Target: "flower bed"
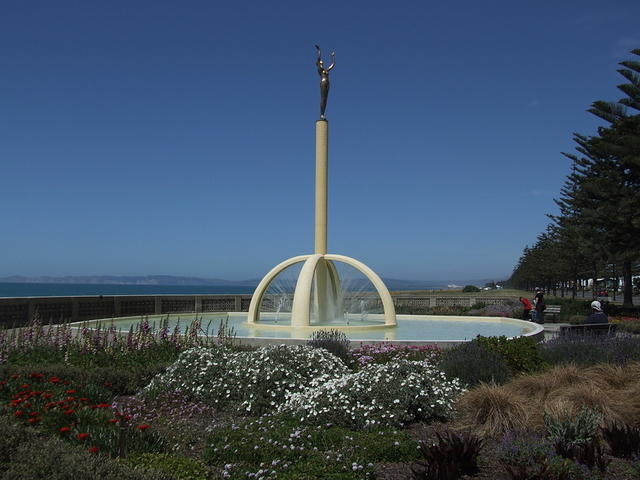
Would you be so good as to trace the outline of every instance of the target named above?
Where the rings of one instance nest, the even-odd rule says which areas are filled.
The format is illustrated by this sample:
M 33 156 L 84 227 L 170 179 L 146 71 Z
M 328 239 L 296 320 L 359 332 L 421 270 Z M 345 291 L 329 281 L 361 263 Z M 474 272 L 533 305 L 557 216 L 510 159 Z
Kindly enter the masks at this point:
M 464 391 L 456 379 L 450 380 L 446 378 L 445 374 L 426 361 L 419 362 L 400 359 L 384 364 L 373 364 L 355 373 L 348 374 L 329 380 L 325 378 L 317 379 L 301 392 L 289 394 L 286 401 L 279 408 L 280 412 L 289 414 L 303 422 L 314 424 L 334 424 L 355 429 L 370 428 L 381 425 L 386 426 L 401 426 L 407 423 L 435 419 L 448 419 L 452 412 L 453 399 Z
M 234 408 L 245 414 L 261 414 L 275 409 L 289 393 L 298 391 L 310 384 L 313 379 L 320 378 L 324 381 L 337 377 L 347 372 L 347 367 L 336 357 L 325 350 L 304 346 L 271 345 L 254 351 L 244 352 L 233 352 L 223 347 L 190 349 L 182 353 L 177 361 L 163 374 L 155 378 L 143 393 L 152 397 L 165 393 L 177 391 L 189 398 L 207 403 L 218 408 Z
M 553 480 L 629 480 L 640 476 L 638 418 L 640 339 L 632 335 L 610 340 L 548 342 L 538 346 L 502 339 L 480 340 L 446 351 L 425 347 L 414 348 L 389 345 L 365 345 L 345 355 L 345 363 L 322 348 L 278 346 L 256 349 L 238 348 L 230 338 L 198 340 L 193 336 L 178 341 L 144 323 L 111 344 L 103 339 L 112 334 L 80 330 L 70 338 L 62 326 L 58 331 L 39 328 L 0 336 L 0 429 L 0 477 L 10 479 L 53 478 L 159 479 L 190 478 L 195 480 L 216 478 L 278 480 L 286 479 L 359 479 L 448 478 L 441 472 L 469 472 L 466 478 L 537 478 Z M 551 364 L 581 361 L 593 367 L 564 366 L 548 372 Z M 467 372 L 466 385 L 488 382 L 468 390 L 455 376 Z M 603 359 L 620 365 L 601 364 Z M 463 426 L 470 434 L 458 434 Z
M 149 431 L 150 424 L 130 424 L 130 417 L 120 413 L 111 407 L 109 390 L 94 385 L 87 387 L 74 385 L 69 381 L 56 377 L 47 377 L 36 371 L 26 377 L 15 374 L 0 382 L 0 413 L 12 416 L 26 426 L 40 425 L 45 430 L 56 434 L 66 440 L 82 446 L 92 453 L 103 451 L 115 457 L 123 452 L 125 448 L 129 452 L 153 452 L 161 449 L 161 439 Z

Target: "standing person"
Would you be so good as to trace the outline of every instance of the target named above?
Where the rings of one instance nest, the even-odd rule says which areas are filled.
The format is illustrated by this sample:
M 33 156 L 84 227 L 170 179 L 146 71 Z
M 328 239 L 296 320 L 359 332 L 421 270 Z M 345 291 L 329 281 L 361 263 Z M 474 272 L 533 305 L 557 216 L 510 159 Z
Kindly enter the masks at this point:
M 591 303 L 592 312 L 587 318 L 584 322 L 584 324 L 604 324 L 609 323 L 608 317 L 602 310 L 602 306 L 600 302 L 596 300 Z
M 538 289 L 536 294 L 534 298 L 535 309 L 536 313 L 536 322 L 540 324 L 544 324 L 544 311 L 546 307 L 544 300 L 544 294 L 542 290 Z
M 533 308 L 531 303 L 528 298 L 520 297 L 519 300 L 523 305 L 524 310 L 522 319 L 525 320 L 530 320 L 530 313 L 532 309 Z

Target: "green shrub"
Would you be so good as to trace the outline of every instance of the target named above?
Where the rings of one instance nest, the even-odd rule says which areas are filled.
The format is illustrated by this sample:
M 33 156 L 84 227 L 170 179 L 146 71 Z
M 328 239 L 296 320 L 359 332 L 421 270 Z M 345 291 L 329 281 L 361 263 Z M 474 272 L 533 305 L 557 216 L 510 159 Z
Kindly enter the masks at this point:
M 323 348 L 342 360 L 346 365 L 350 364 L 353 360 L 350 354 L 350 341 L 344 332 L 338 330 L 332 329 L 330 330 L 317 330 L 313 332 L 310 338 L 307 342 L 307 345 L 316 348 Z
M 556 453 L 561 456 L 578 462 L 592 469 L 596 468 L 602 472 L 606 470 L 609 460 L 604 457 L 604 453 L 597 436 L 599 426 L 602 416 L 597 412 L 584 407 L 575 417 L 555 418 L 544 412 L 544 420 L 549 440 L 554 445 Z
M 538 351 L 536 340 L 530 337 L 519 337 L 508 340 L 506 336 L 494 337 L 485 337 L 479 336 L 473 341 L 477 341 L 480 346 L 503 357 L 512 373 L 529 373 L 539 371 L 544 367 L 544 363 Z
M 585 444 L 590 442 L 596 437 L 598 429 L 602 416 L 597 412 L 583 407 L 580 412 L 574 417 L 566 417 L 560 418 L 551 416 L 546 412 L 544 412 L 544 420 L 549 440 L 553 442 L 560 440 L 563 442 L 573 444 Z
M 25 377 L 34 372 L 40 372 L 46 377 L 60 377 L 82 387 L 91 385 L 105 387 L 109 393 L 109 398 L 103 401 L 110 401 L 111 396 L 134 394 L 147 385 L 156 375 L 166 370 L 167 365 L 162 364 L 139 365 L 128 368 L 122 368 L 113 366 L 105 367 L 83 367 L 59 363 L 47 364 L 23 362 L 19 364 L 5 364 L 0 367 L 0 378 L 6 378 L 15 374 Z
M 333 424 L 350 428 L 374 428 L 379 425 L 400 426 L 407 423 L 438 418 L 448 418 L 452 414 L 454 398 L 464 391 L 457 379 L 449 380 L 444 373 L 427 362 L 417 362 L 405 360 L 396 360 L 385 364 L 372 364 L 355 373 L 328 380 L 323 378 L 313 381 L 310 386 L 300 392 L 289 395 L 286 402 L 279 407 L 279 411 L 293 416 L 301 421 L 316 424 Z
M 533 434 L 521 432 L 511 432 L 504 436 L 498 446 L 497 460 L 502 465 L 509 480 L 582 480 L 595 479 L 585 465 L 580 465 L 570 460 L 557 455 L 551 443 L 546 439 Z
M 618 326 L 619 331 L 637 335 L 640 334 L 640 320 L 628 320 L 623 322 L 616 322 Z
M 576 316 L 587 317 L 592 311 L 590 306 L 591 300 L 581 300 L 568 298 L 554 297 L 547 297 L 544 302 L 548 305 L 559 305 L 561 308 L 560 314 L 556 315 L 559 322 L 566 322 L 570 321 L 570 318 Z
M 3 480 L 31 480 L 36 479 L 59 480 L 82 479 L 121 480 L 134 480 L 149 479 L 160 480 L 168 479 L 172 477 L 156 476 L 150 477 L 140 472 L 133 472 L 130 466 L 103 455 L 89 452 L 81 448 L 71 446 L 66 442 L 57 438 L 37 438 L 20 445 L 16 450 L 8 467 L 2 476 Z
M 618 365 L 624 365 L 630 362 L 640 361 L 640 337 L 631 335 L 618 334 L 614 336 L 606 335 L 571 335 L 559 336 L 541 343 L 539 347 L 540 356 L 547 363 L 553 365 L 571 363 L 584 366 L 602 363 L 610 363 Z
M 208 463 L 222 468 L 225 478 L 236 479 L 259 478 L 264 475 L 286 480 L 363 479 L 372 477 L 374 462 L 397 462 L 414 460 L 418 457 L 417 443 L 407 432 L 382 429 L 354 431 L 332 425 L 311 426 L 297 422 L 293 419 L 277 415 L 244 422 L 239 425 L 216 430 L 208 438 L 208 446 L 203 459 Z
M 126 459 L 127 462 L 133 465 L 135 470 L 156 475 L 164 475 L 176 480 L 207 480 L 209 471 L 206 466 L 194 459 L 167 454 L 157 454 L 147 453 L 142 455 L 131 456 Z
M 473 341 L 464 343 L 444 352 L 439 364 L 439 368 L 450 378 L 459 378 L 461 382 L 471 387 L 475 386 L 481 382 L 501 384 L 505 383 L 509 377 L 509 370 L 506 362 L 503 357 L 489 350 L 480 346 L 478 342 Z
M 616 304 L 608 302 L 603 302 L 603 310 L 607 315 L 612 316 L 619 316 L 632 317 L 640 319 L 640 306 L 636 305 L 635 306 L 621 305 Z
M 10 462 L 15 455 L 16 450 L 23 444 L 30 442 L 37 438 L 36 432 L 32 428 L 27 428 L 13 417 L 6 415 L 0 415 L 0 448 L 0 473 L 8 468 Z
M 142 393 L 152 397 L 165 393 L 179 391 L 189 399 L 203 402 L 217 408 L 234 408 L 243 413 L 257 415 L 274 410 L 285 398 L 288 393 L 299 391 L 317 377 L 327 380 L 345 374 L 349 370 L 340 359 L 323 349 L 317 349 L 307 346 L 270 345 L 254 351 L 242 352 L 232 352 L 222 347 L 212 348 L 193 348 L 182 353 L 177 361 L 162 374 L 155 378 Z
M 69 345 L 63 349 L 53 345 L 45 344 L 30 346 L 26 345 L 20 348 L 9 351 L 7 355 L 7 363 L 15 365 L 34 365 L 63 364 L 90 369 L 104 367 L 124 369 L 129 369 L 139 367 L 164 366 L 175 361 L 180 353 L 180 348 L 169 342 L 150 344 L 143 348 L 135 349 L 109 349 L 92 351 L 79 344 Z
M 464 287 L 462 291 L 466 293 L 471 293 L 480 292 L 481 290 L 477 287 L 473 285 L 468 285 Z

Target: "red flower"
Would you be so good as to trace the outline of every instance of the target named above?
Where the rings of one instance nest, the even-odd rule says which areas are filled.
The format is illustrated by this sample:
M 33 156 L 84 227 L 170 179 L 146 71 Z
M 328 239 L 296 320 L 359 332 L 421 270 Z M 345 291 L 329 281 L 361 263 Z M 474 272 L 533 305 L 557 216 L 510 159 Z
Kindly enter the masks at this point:
M 13 379 L 18 379 L 20 376 L 17 374 L 15 374 L 10 377 Z
M 59 427 L 59 432 L 64 433 L 66 433 L 70 431 L 72 429 L 69 427 L 61 427 L 60 429 Z
M 146 429 L 150 428 L 150 425 L 146 424 L 142 424 L 136 427 L 136 428 L 142 431 L 146 430 Z
M 94 453 L 98 453 L 99 451 L 99 447 L 95 446 L 92 446 L 86 450 L 90 451 L 88 452 Z
M 29 388 L 30 385 L 28 384 L 24 384 L 20 386 L 21 389 L 25 389 Z
M 87 438 L 91 435 L 87 433 L 80 433 L 76 435 L 76 437 L 77 439 L 82 440 Z
M 61 380 L 58 377 L 54 376 L 55 377 L 50 377 L 49 380 L 50 383 L 60 383 Z
M 70 389 L 65 392 L 70 395 L 76 393 L 76 390 L 72 389 Z
M 52 398 L 53 395 L 50 393 L 46 392 L 41 394 L 42 397 L 48 399 Z
M 107 420 L 108 423 L 116 423 L 120 420 L 116 418 L 111 419 Z
M 81 397 L 79 400 L 83 402 L 85 402 L 89 400 L 87 397 Z
M 65 411 L 64 412 L 65 415 L 70 415 L 74 413 L 76 411 L 72 409 L 69 409 Z
M 100 403 L 95 405 L 95 408 L 109 408 L 110 406 L 110 404 L 108 403 Z
M 32 412 L 28 415 L 32 417 L 37 417 L 39 414 L 39 412 L 35 411 L 37 412 Z
M 14 414 L 16 416 L 21 416 L 25 413 L 21 410 L 17 410 Z
M 43 378 L 44 376 L 44 375 L 40 373 L 34 373 L 36 372 L 30 374 L 31 379 L 32 378 Z
M 110 382 L 106 382 L 105 381 L 104 386 L 108 387 L 112 387 L 114 385 Z
M 28 423 L 35 424 L 33 423 L 37 423 L 42 419 L 38 418 L 30 418 L 29 420 L 28 418 Z

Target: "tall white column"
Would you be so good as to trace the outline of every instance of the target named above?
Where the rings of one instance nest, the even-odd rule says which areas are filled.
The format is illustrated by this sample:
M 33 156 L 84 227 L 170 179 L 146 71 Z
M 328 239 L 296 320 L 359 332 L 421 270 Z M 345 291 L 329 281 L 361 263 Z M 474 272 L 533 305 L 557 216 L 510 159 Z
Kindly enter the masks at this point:
M 328 181 L 328 120 L 318 120 L 316 123 L 316 173 L 315 196 L 315 253 L 323 255 L 327 253 L 327 213 Z

